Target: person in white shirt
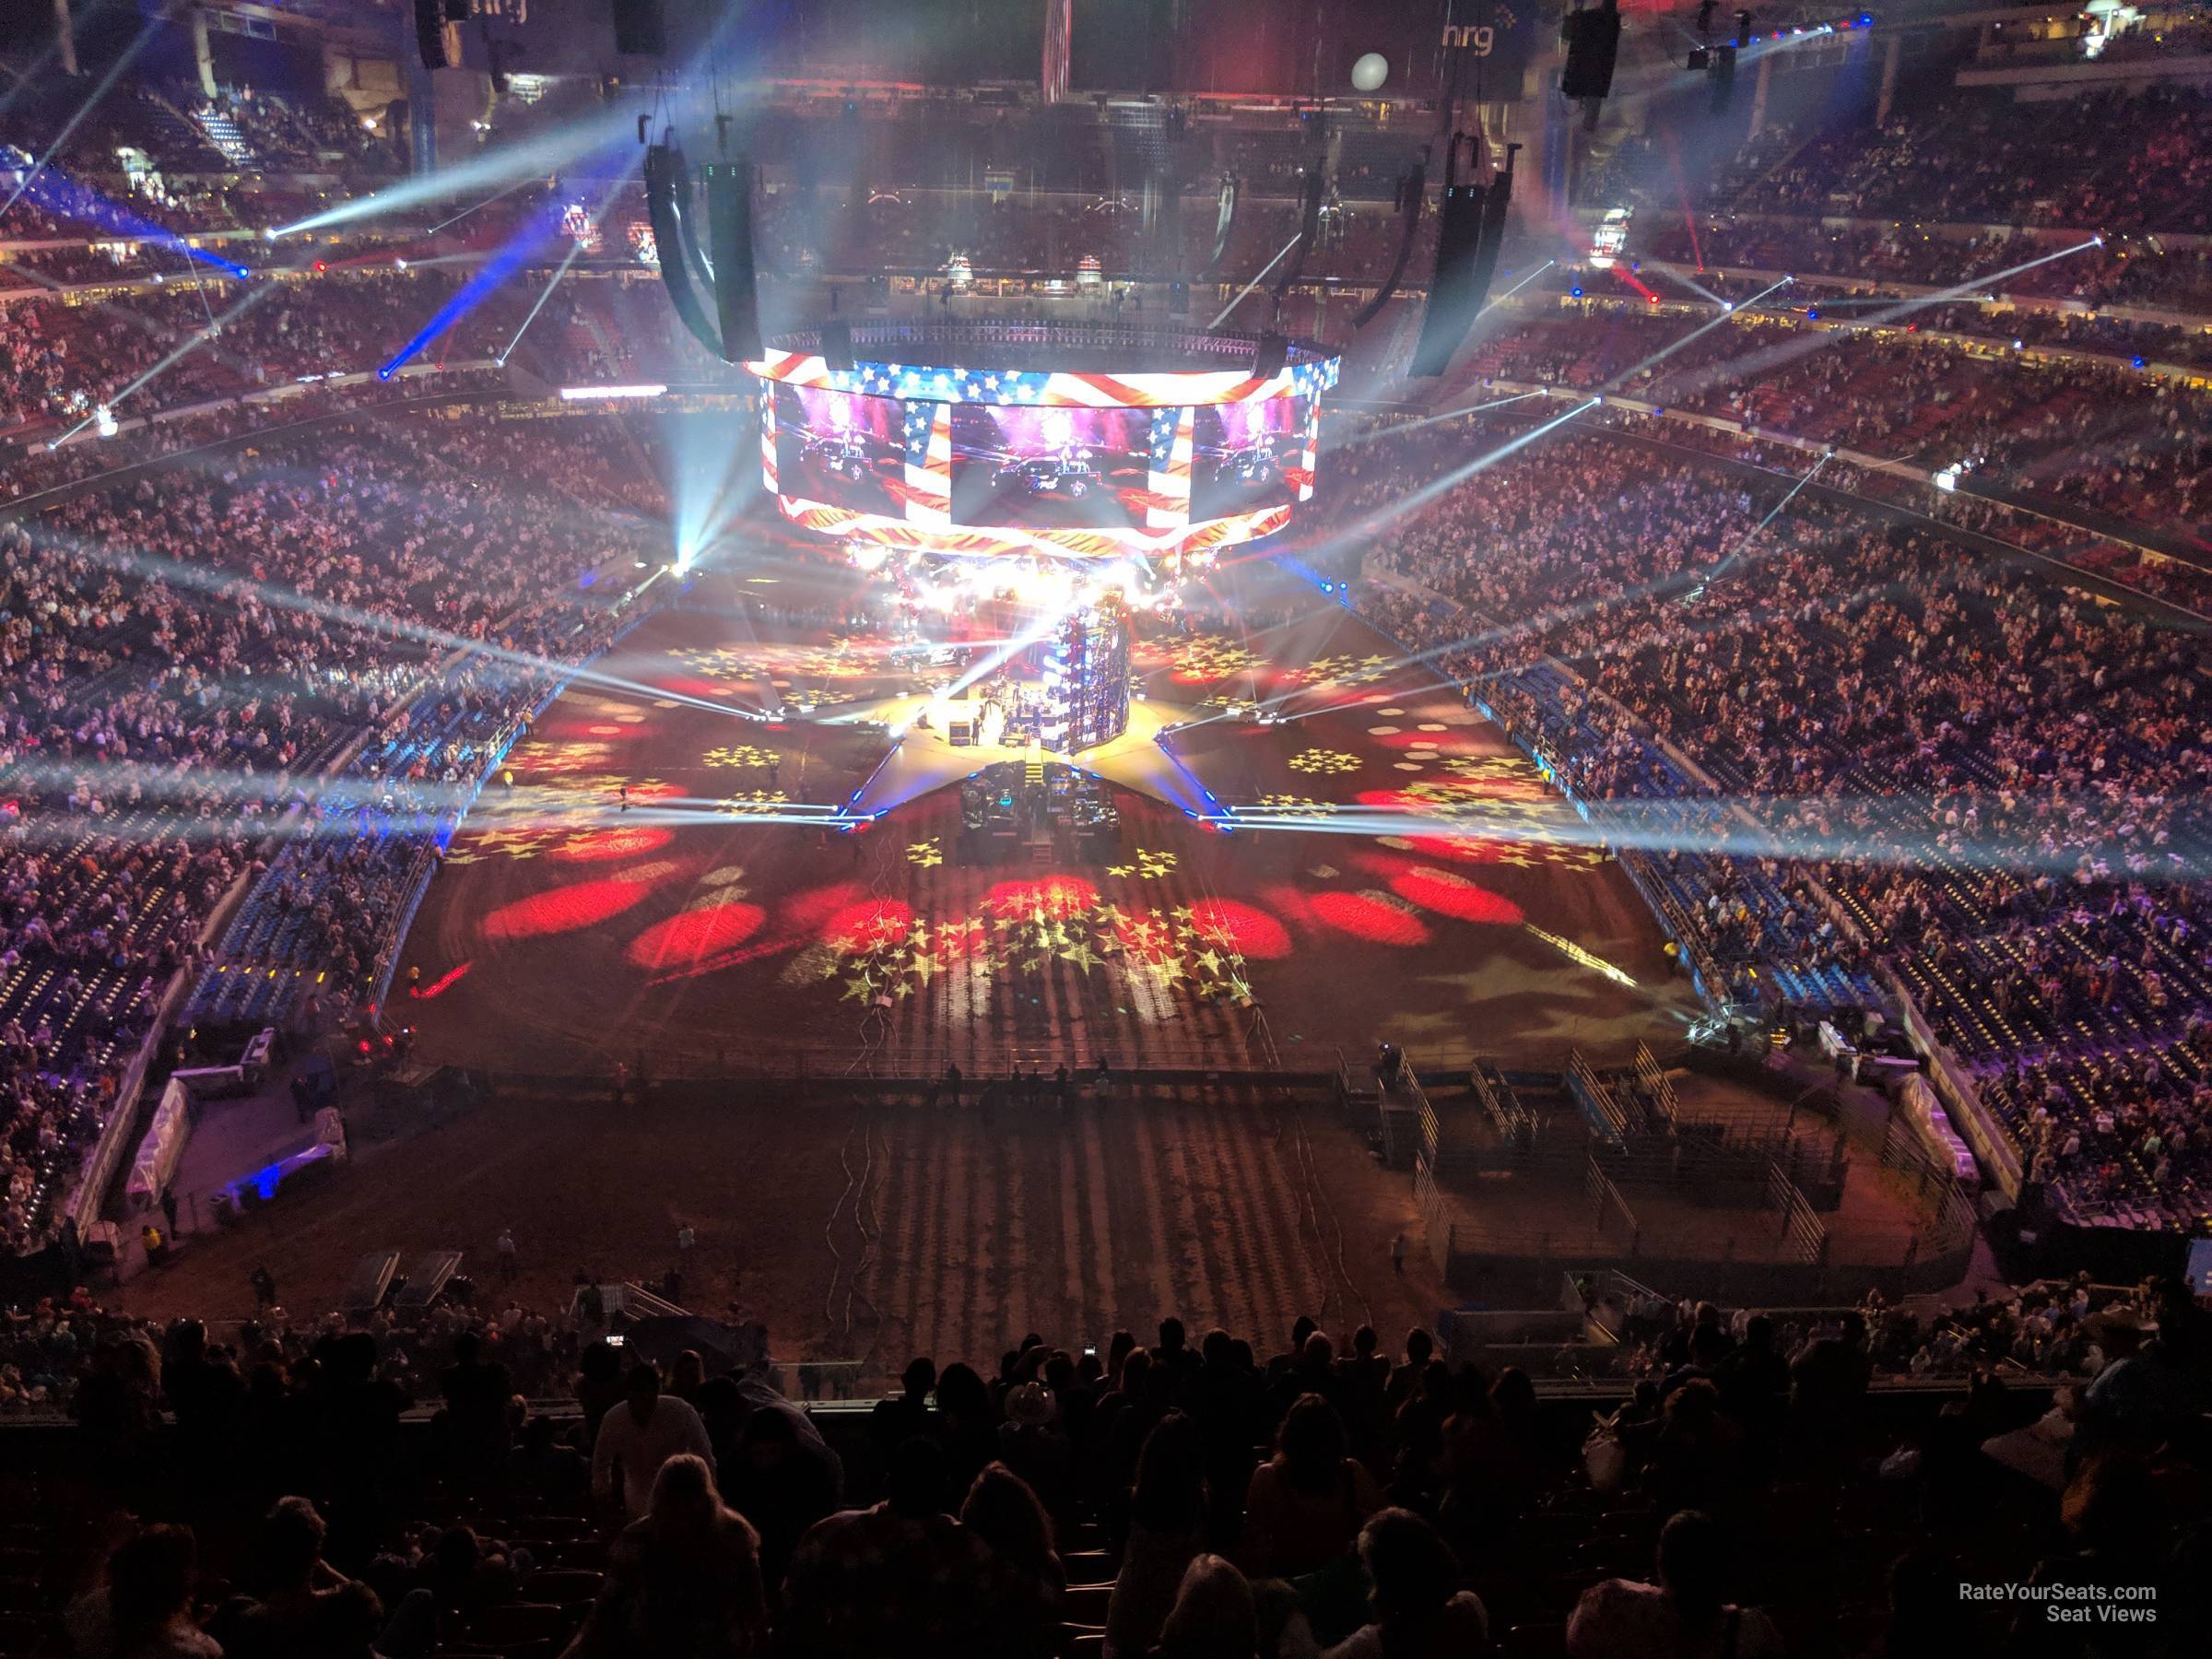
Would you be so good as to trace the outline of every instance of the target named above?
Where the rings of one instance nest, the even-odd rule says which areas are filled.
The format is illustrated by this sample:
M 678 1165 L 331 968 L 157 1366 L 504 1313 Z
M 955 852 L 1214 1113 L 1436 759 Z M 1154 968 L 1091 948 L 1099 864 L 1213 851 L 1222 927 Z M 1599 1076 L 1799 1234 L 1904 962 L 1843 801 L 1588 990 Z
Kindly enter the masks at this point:
M 678 1453 L 697 1453 L 712 1468 L 712 1441 L 693 1406 L 677 1397 L 662 1394 L 660 1375 L 651 1363 L 640 1362 L 628 1374 L 625 1402 L 607 1412 L 600 1423 L 592 1459 L 592 1489 L 595 1500 L 609 1500 L 615 1494 L 616 1470 L 620 1470 L 622 1501 L 627 1518 L 636 1520 L 647 1513 L 655 1478 L 663 1464 Z

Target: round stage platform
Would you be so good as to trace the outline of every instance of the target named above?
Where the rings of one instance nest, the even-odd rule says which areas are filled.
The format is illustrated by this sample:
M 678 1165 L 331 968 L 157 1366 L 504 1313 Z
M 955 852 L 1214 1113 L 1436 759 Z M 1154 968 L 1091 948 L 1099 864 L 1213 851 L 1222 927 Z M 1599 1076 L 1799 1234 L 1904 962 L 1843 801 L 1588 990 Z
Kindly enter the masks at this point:
M 825 535 L 966 557 L 1030 552 L 1062 558 L 1201 559 L 1214 549 L 1279 532 L 1314 488 L 1320 395 L 1337 382 L 1338 359 L 1322 345 L 1252 334 L 1041 323 L 949 321 L 826 325 L 775 340 L 749 368 L 765 384 L 762 455 L 765 484 L 793 524 Z

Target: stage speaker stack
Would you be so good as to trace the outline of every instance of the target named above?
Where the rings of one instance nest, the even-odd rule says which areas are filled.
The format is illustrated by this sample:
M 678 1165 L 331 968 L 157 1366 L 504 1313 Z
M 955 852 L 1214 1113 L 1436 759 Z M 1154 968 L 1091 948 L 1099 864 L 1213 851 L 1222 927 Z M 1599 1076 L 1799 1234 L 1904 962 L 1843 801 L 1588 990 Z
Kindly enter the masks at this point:
M 854 361 L 852 325 L 848 320 L 839 319 L 825 323 L 820 333 L 822 354 L 826 365 L 831 371 L 851 372 L 854 367 Z
M 649 147 L 643 167 L 649 216 L 660 254 L 659 267 L 663 284 L 681 322 L 702 344 L 720 357 L 723 348 L 715 326 L 707 317 L 694 284 L 696 253 L 686 210 L 691 192 L 689 173 L 683 153 L 669 141 Z M 700 284 L 711 286 L 706 272 L 696 272 Z
M 1288 339 L 1280 334 L 1266 332 L 1260 335 L 1255 349 L 1252 373 L 1254 379 L 1268 379 L 1282 372 L 1288 362 Z
M 1507 167 L 1498 170 L 1488 183 L 1447 184 L 1440 209 L 1438 264 L 1408 373 L 1418 378 L 1441 375 L 1485 304 L 1494 276 L 1504 232 L 1512 177 L 1510 154 Z
M 665 51 L 665 31 L 658 0 L 613 0 L 613 17 L 616 51 L 626 55 L 661 55 Z
M 759 357 L 760 346 L 751 229 L 751 165 L 744 159 L 709 165 L 699 172 L 706 205 L 706 245 L 703 249 L 688 211 L 692 194 L 691 173 L 680 150 L 669 140 L 648 147 L 644 167 L 648 209 L 658 248 L 662 280 L 681 322 L 702 344 L 726 362 L 743 363 Z M 715 313 L 711 319 L 697 290 L 700 286 L 712 289 Z
M 726 362 L 739 363 L 760 356 L 756 279 L 750 219 L 751 182 L 749 163 L 712 163 L 703 170 L 722 355 Z
M 445 18 L 441 0 L 415 0 L 415 20 L 417 39 L 423 66 L 432 70 L 451 66 L 446 53 L 444 34 Z
M 1710 98 L 1709 112 L 1717 116 L 1727 110 L 1732 100 L 1737 53 L 1735 45 L 1724 44 L 1712 50 L 1711 60 L 1707 67 Z
M 1394 196 L 1395 210 L 1401 215 L 1400 241 L 1391 267 L 1377 291 L 1352 319 L 1354 331 L 1366 328 L 1382 312 L 1395 293 L 1410 257 L 1425 200 L 1427 148 L 1423 148 L 1422 157 L 1396 182 Z
M 1560 83 L 1561 94 L 1571 100 L 1603 100 L 1610 91 L 1622 25 L 1617 0 L 1605 0 L 1601 6 L 1571 12 L 1562 19 L 1562 37 L 1567 48 Z

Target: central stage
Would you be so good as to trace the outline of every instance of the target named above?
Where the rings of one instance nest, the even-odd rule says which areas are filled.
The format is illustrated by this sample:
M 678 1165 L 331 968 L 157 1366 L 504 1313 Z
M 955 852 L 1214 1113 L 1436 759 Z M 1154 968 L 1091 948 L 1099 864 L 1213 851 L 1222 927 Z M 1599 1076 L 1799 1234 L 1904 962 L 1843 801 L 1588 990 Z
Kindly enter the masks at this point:
M 1028 833 L 994 841 L 963 822 L 961 780 L 989 764 L 1043 765 L 1043 754 L 958 748 L 910 722 L 927 687 L 891 642 L 758 626 L 735 582 L 709 581 L 691 609 L 654 617 L 547 711 L 512 757 L 516 785 L 488 792 L 455 840 L 413 931 L 389 1013 L 418 1028 L 422 1059 L 546 1074 L 600 1075 L 642 1061 L 654 1075 L 862 1070 L 883 1076 L 1003 1072 L 1011 1064 L 1329 1071 L 1387 1037 L 1426 1054 L 1617 1055 L 1680 1032 L 1692 1004 L 1628 878 L 1518 750 L 1358 618 L 1304 590 L 1305 615 L 1260 633 L 1165 629 L 1139 639 L 1130 733 L 1069 759 L 1112 811 L 1110 838 Z M 783 708 L 780 723 L 715 711 Z

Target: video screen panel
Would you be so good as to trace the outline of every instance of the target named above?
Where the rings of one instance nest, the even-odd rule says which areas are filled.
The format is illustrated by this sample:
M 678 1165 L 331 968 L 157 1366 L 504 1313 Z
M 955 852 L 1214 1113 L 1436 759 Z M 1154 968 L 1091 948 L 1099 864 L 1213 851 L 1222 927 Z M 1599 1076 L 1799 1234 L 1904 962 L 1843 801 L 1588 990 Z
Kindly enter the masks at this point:
M 1190 516 L 1197 522 L 1291 503 L 1296 500 L 1296 471 L 1301 467 L 1306 431 L 1308 399 L 1283 395 L 1260 401 L 1199 406 L 1194 410 Z
M 904 516 L 904 406 L 900 400 L 780 383 L 775 386 L 776 453 L 779 494 L 796 499 L 893 517 Z
M 951 518 L 954 524 L 1008 525 L 1052 530 L 1143 527 L 1150 471 L 1150 414 L 1143 408 L 1092 409 L 956 404 L 951 418 Z

